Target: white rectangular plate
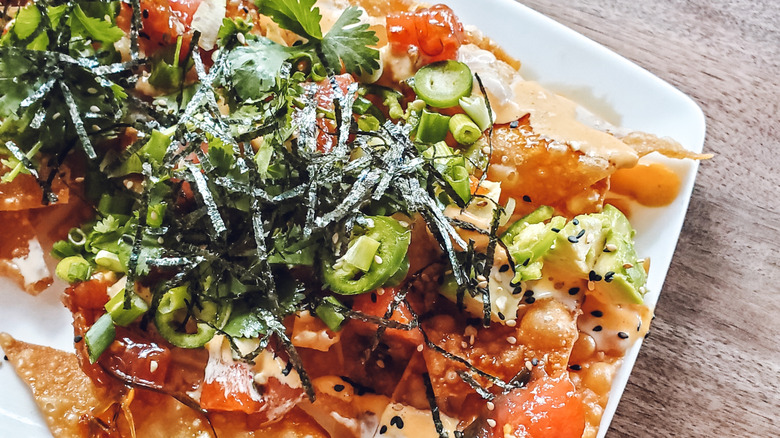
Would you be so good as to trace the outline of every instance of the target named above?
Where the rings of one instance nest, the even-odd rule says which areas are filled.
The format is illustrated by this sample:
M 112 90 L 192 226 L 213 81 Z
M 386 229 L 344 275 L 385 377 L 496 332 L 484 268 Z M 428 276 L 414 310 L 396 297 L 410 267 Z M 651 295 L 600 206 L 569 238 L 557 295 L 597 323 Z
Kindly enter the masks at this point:
M 509 54 L 523 62 L 521 72 L 524 77 L 538 81 L 550 89 L 573 99 L 614 125 L 674 138 L 689 150 L 701 152 L 704 140 L 705 126 L 703 113 L 691 99 L 661 79 L 595 42 L 536 12 L 511 0 L 446 0 L 465 24 L 474 25 L 501 45 Z M 689 160 L 677 161 L 665 160 L 682 178 L 682 191 L 674 203 L 664 208 L 632 209 L 632 222 L 637 230 L 637 247 L 639 254 L 652 260 L 646 300 L 651 307 L 656 303 L 674 252 L 691 194 L 698 164 Z M 0 279 L 0 332 L 5 331 L 22 340 L 68 350 L 72 350 L 72 332 L 70 316 L 59 300 L 64 285 L 59 282 L 39 297 L 30 297 L 5 279 Z M 23 436 L 31 438 L 50 436 L 26 386 L 20 381 L 7 363 L 1 363 L 0 371 L 0 436 Z M 639 342 L 628 353 L 615 381 L 601 424 L 600 438 L 606 433 L 639 351 Z

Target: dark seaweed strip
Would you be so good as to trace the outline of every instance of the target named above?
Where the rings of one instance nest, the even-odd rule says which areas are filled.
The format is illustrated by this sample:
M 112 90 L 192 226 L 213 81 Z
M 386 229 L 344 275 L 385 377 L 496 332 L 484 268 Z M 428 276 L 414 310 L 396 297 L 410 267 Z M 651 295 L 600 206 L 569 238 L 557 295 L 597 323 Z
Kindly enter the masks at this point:
M 49 203 L 56 203 L 58 199 L 57 195 L 51 191 L 51 187 L 45 181 L 41 180 L 38 173 L 33 164 L 21 150 L 11 141 L 7 141 L 5 146 L 17 160 L 21 162 L 34 178 L 37 184 L 41 187 L 43 194 L 43 200 L 44 204 Z
M 151 258 L 146 260 L 146 264 L 150 266 L 163 268 L 166 267 L 177 267 L 186 266 L 193 267 L 203 261 L 205 261 L 202 258 L 198 257 L 193 258 L 189 257 L 165 257 L 161 258 Z
M 112 75 L 120 73 L 131 70 L 137 67 L 146 63 L 146 60 L 132 60 L 130 61 L 110 64 L 93 67 L 91 69 L 94 74 L 98 76 Z
M 214 236 L 212 237 L 216 240 L 227 231 L 224 221 L 218 209 L 218 207 L 208 186 L 206 178 L 200 169 L 188 163 L 187 165 L 188 169 L 192 175 L 202 202 L 206 206 L 208 215 Z
M 344 316 L 349 318 L 358 320 L 369 323 L 376 324 L 381 329 L 395 329 L 407 331 L 414 330 L 417 326 L 415 321 L 410 324 L 406 324 L 392 320 L 387 317 L 380 317 L 362 312 L 335 306 L 326 301 L 321 303 L 330 306 Z
M 488 95 L 481 79 L 479 75 L 475 73 L 475 77 L 479 86 L 481 92 L 484 97 L 485 103 L 488 113 L 489 119 L 491 122 L 488 132 L 487 138 L 489 150 L 488 156 L 485 167 L 480 177 L 476 188 L 475 189 L 474 193 L 477 193 L 482 184 L 487 177 L 493 152 L 492 138 L 493 132 L 493 112 Z
M 130 49 L 131 59 L 136 60 L 139 56 L 139 49 L 138 38 L 141 27 L 142 29 L 140 0 L 130 0 L 132 8 L 132 15 L 130 33 Z
M 384 170 L 365 168 L 358 176 L 350 191 L 340 204 L 335 208 L 329 212 L 319 217 L 315 218 L 314 225 L 318 228 L 323 228 L 331 223 L 342 219 L 346 216 L 352 214 L 359 209 L 359 206 L 369 199 L 371 194 L 372 188 L 376 186 Z
M 427 372 L 422 374 L 422 377 L 425 388 L 426 396 L 430 408 L 435 429 L 440 438 L 448 438 L 449 436 L 445 430 L 440 416 L 440 411 L 429 375 Z
M 143 241 L 143 232 L 146 227 L 146 222 L 149 199 L 150 192 L 146 191 L 143 201 L 138 211 L 139 216 L 132 247 L 128 263 L 127 281 L 126 282 L 124 298 L 124 304 L 123 308 L 127 310 L 131 308 L 132 299 L 137 268 Z M 144 163 L 144 173 L 151 174 L 151 167 L 148 163 Z
M 520 388 L 525 387 L 531 378 L 531 370 L 525 367 L 515 375 L 508 383 L 516 388 Z
M 494 259 L 496 245 L 498 240 L 498 230 L 503 209 L 500 206 L 496 205 L 494 210 L 490 233 L 489 242 L 486 251 L 486 258 L 482 274 L 485 278 L 486 286 L 481 288 L 483 300 L 483 327 L 489 327 L 491 318 L 491 305 L 489 285 L 491 275 L 491 271 Z
M 271 313 L 264 309 L 257 309 L 258 313 L 262 316 L 267 326 L 276 334 L 289 356 L 289 359 L 298 373 L 305 392 L 312 403 L 316 400 L 316 395 L 312 384 L 310 378 L 304 368 L 299 354 L 286 333 L 286 327 Z
M 20 103 L 19 108 L 26 108 L 30 106 L 36 102 L 42 99 L 50 92 L 57 80 L 57 78 L 53 78 L 48 81 L 40 86 L 35 92 L 26 98 Z
M 212 435 L 217 438 L 218 436 L 210 419 L 207 411 L 201 408 L 199 403 L 184 392 L 169 392 L 157 386 L 146 383 L 122 372 L 118 369 L 114 367 L 106 367 L 100 364 L 101 369 L 113 377 L 130 387 L 137 387 L 152 391 L 160 394 L 167 395 L 175 399 L 187 407 L 200 414 L 205 419 L 211 430 Z
M 479 369 L 467 360 L 444 349 L 431 341 L 420 325 L 419 329 L 423 336 L 426 346 L 448 359 L 459 363 L 465 366 L 474 373 L 488 380 L 497 386 L 505 390 L 511 390 L 513 387 L 499 378 Z
M 281 193 L 277 195 L 272 198 L 271 202 L 276 203 L 281 202 L 300 197 L 306 193 L 306 185 L 300 185 Z
M 238 182 L 233 179 L 225 177 L 218 177 L 212 180 L 213 182 L 231 193 L 237 193 L 249 195 L 258 198 L 264 202 L 271 203 L 276 202 L 277 197 L 272 197 L 264 190 L 260 188 L 254 187 Z
M 460 378 L 479 394 L 483 399 L 488 400 L 493 400 L 495 397 L 495 395 L 491 393 L 484 388 L 467 372 L 462 370 L 457 372 Z
M 84 123 L 80 116 L 79 111 L 72 94 L 68 86 L 64 82 L 60 82 L 59 84 L 69 110 L 69 116 L 79 138 L 83 149 L 88 158 L 91 160 L 97 159 L 97 155 L 93 147 L 85 128 Z

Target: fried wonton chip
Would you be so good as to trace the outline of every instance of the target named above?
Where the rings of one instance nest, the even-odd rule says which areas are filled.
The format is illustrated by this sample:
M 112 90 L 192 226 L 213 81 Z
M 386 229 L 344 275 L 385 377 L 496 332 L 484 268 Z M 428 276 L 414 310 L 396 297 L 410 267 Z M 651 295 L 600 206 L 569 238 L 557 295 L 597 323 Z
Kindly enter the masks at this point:
M 640 157 L 647 155 L 653 152 L 658 152 L 670 158 L 680 159 L 687 158 L 696 160 L 709 159 L 713 157 L 713 154 L 704 154 L 692 152 L 687 150 L 678 142 L 668 137 L 658 137 L 651 134 L 640 132 L 633 132 L 621 138 L 623 142 L 634 149 Z
M 52 433 L 56 438 L 94 437 L 94 430 L 90 428 L 90 421 L 95 411 L 101 411 L 114 402 L 105 397 L 79 367 L 75 354 L 51 348 L 18 341 L 7 334 L 0 332 L 0 346 L 17 373 L 32 390 L 32 394 Z M 327 438 L 327 434 L 312 418 L 298 408 L 294 409 L 278 422 L 260 427 L 252 423 L 252 418 L 242 414 L 220 413 L 208 414 L 213 428 L 202 414 L 184 405 L 168 395 L 137 389 L 130 405 L 136 436 L 146 438 L 169 438 L 214 437 L 214 430 L 218 437 L 244 438 L 265 437 L 300 438 Z M 120 418 L 119 433 L 110 436 L 131 436 L 126 420 Z

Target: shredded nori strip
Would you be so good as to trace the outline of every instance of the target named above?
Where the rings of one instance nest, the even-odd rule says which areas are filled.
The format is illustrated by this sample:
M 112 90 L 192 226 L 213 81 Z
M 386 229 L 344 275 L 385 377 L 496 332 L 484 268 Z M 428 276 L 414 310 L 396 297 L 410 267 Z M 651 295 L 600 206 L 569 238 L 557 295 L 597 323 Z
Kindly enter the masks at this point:
M 464 371 L 457 371 L 459 377 L 480 395 L 483 399 L 488 400 L 493 400 L 495 397 L 495 395 L 491 393 L 481 386 L 468 372 Z
M 432 418 L 436 431 L 440 438 L 446 438 L 450 435 L 445 431 L 440 415 L 440 411 L 429 375 L 427 372 L 422 374 L 422 377 L 425 388 L 426 396 L 431 410 Z

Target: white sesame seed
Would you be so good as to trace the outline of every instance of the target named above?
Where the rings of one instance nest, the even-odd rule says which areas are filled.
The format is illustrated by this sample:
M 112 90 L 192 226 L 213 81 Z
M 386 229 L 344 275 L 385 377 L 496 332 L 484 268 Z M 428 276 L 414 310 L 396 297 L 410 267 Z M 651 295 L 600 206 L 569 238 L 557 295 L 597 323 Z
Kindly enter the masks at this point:
M 52 120 L 56 121 L 61 115 L 61 114 L 62 113 L 58 112 L 54 114 L 53 113 Z
M 482 207 L 486 206 L 488 203 L 488 202 L 484 200 L 481 200 L 477 202 L 477 206 Z
M 157 241 L 159 244 L 163 244 L 164 242 L 164 241 L 163 237 L 158 237 Z
M 511 327 L 515 327 L 517 323 L 517 321 L 515 320 L 508 320 L 504 323 L 508 326 Z
M 534 367 L 533 366 L 531 361 L 526 361 L 525 363 L 525 367 L 529 370 L 530 370 Z
M 490 418 L 486 420 L 487 423 L 491 428 L 496 427 L 497 424 L 495 420 Z
M 506 338 L 507 342 L 513 345 L 517 343 L 517 339 L 513 336 L 510 336 Z
M 486 281 L 480 281 L 477 285 L 478 288 L 487 288 L 488 286 L 488 282 Z
M 612 252 L 617 250 L 617 246 L 614 244 L 607 244 L 604 248 L 611 252 Z
M 479 281 L 482 282 L 482 281 L 486 281 L 486 277 L 483 275 L 479 275 L 475 278 Z
M 380 368 L 384 369 L 385 368 L 385 364 L 384 363 L 381 359 L 376 361 L 376 365 Z
M 100 108 L 95 105 L 93 105 L 90 107 L 90 111 L 95 113 L 100 112 Z
M 126 180 L 124 183 L 124 184 L 127 189 L 131 189 L 134 185 L 134 182 L 130 180 Z
M 425 347 L 421 344 L 417 346 L 417 350 L 418 352 L 422 352 L 424 348 Z
M 95 94 L 97 93 L 97 89 L 93 87 L 91 87 L 87 89 L 87 93 L 91 94 Z
M 84 177 L 80 176 L 75 178 L 74 177 L 74 181 L 78 183 L 80 183 L 84 181 L 85 179 Z
M 96 125 L 92 125 L 92 127 L 91 127 L 93 131 L 98 131 L 100 130 L 100 126 L 99 126 L 95 124 Z
M 486 405 L 487 409 L 491 411 L 495 409 L 495 404 L 493 402 L 489 401 L 487 401 Z
M 466 349 L 468 347 L 468 343 L 466 341 L 462 341 L 461 343 L 461 347 L 464 349 Z
M 152 211 L 150 214 L 150 217 L 151 219 L 157 221 L 155 220 L 159 219 L 159 215 L 156 211 Z
M 150 363 L 150 364 L 149 368 L 152 373 L 156 371 L 158 368 L 158 362 L 154 360 L 153 359 Z
M 406 228 L 409 227 L 410 224 L 408 222 L 404 221 L 398 221 L 400 225 Z
M 623 267 L 627 269 L 632 268 L 634 265 L 632 263 L 628 263 L 628 262 L 623 264 Z
M 374 258 L 374 262 L 378 264 L 382 264 L 383 263 L 383 259 L 378 255 L 375 255 Z
M 338 234 L 334 234 L 332 237 L 332 240 L 333 244 L 337 244 L 337 243 L 339 240 L 339 236 Z
M 485 154 L 489 154 L 490 152 L 490 148 L 489 146 L 485 146 L 482 148 L 482 152 Z
M 238 42 L 243 45 L 247 44 L 246 43 L 246 38 L 244 34 L 242 33 L 238 33 L 236 37 L 237 37 Z

